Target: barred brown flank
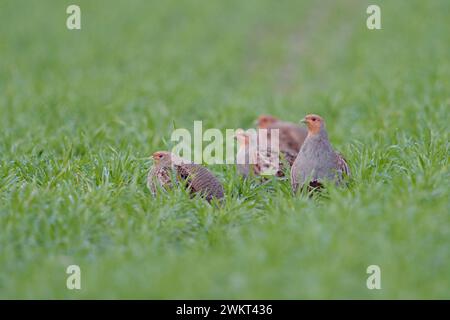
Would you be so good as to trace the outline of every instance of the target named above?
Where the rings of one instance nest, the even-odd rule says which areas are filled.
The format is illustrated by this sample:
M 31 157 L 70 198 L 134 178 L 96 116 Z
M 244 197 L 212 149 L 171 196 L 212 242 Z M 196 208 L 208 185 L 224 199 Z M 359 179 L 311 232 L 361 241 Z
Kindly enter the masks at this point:
M 187 182 L 186 186 L 190 191 L 192 195 L 199 194 L 207 200 L 210 201 L 215 198 L 220 199 L 224 197 L 224 192 L 223 187 L 219 180 L 206 168 L 200 165 L 188 163 L 168 152 L 161 151 L 153 153 L 153 158 L 155 162 L 153 166 L 149 171 L 147 181 L 148 187 L 153 195 L 156 195 L 158 185 L 163 189 L 167 189 L 173 187 L 172 174 L 176 172 L 175 179 Z
M 224 197 L 224 192 L 222 184 L 220 182 L 209 170 L 202 166 L 197 164 L 183 164 L 181 165 L 177 165 L 175 166 L 178 173 L 182 179 L 187 181 L 187 187 L 192 194 L 199 194 L 205 197 L 206 200 L 210 201 L 214 198 L 220 199 Z

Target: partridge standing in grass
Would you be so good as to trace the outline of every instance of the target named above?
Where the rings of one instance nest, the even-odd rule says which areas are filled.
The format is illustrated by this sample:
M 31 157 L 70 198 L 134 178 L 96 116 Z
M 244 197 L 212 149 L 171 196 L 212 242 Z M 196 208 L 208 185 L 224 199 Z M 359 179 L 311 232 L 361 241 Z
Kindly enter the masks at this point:
M 210 201 L 215 198 L 221 200 L 224 196 L 224 192 L 223 187 L 219 180 L 207 169 L 200 165 L 190 163 L 183 159 L 169 152 L 163 151 L 158 151 L 153 154 L 154 165 L 150 170 L 147 179 L 147 185 L 154 196 L 157 190 L 158 185 L 164 189 L 172 188 L 175 183 L 172 180 L 173 175 L 178 181 L 185 181 L 185 185 L 190 191 L 192 195 L 199 194 L 207 200 Z
M 308 189 L 321 187 L 323 181 L 334 181 L 337 185 L 341 184 L 345 175 L 350 176 L 349 169 L 345 159 L 339 153 L 335 152 L 330 144 L 323 119 L 317 115 L 308 115 L 301 121 L 307 124 L 308 130 L 308 134 L 292 167 L 291 172 L 291 183 L 294 194 L 299 188 L 303 188 L 307 184 Z
M 280 151 L 285 155 L 287 161 L 292 165 L 294 161 L 296 156 L 300 149 L 308 133 L 306 129 L 294 123 L 282 121 L 270 115 L 261 115 L 257 120 L 257 127 L 260 129 L 268 129 L 270 135 L 271 129 L 279 129 L 279 147 Z

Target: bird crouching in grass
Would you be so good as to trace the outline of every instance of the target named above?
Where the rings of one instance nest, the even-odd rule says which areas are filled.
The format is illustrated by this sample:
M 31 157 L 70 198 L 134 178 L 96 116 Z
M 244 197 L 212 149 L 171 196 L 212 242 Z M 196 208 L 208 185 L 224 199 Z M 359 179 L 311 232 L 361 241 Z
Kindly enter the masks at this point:
M 159 151 L 152 154 L 154 165 L 150 168 L 147 179 L 147 185 L 152 194 L 156 196 L 158 186 L 163 189 L 169 189 L 179 182 L 184 182 L 186 187 L 193 196 L 198 194 L 209 202 L 215 199 L 221 200 L 224 196 L 224 190 L 220 181 L 206 168 L 201 165 L 191 163 L 169 152 L 163 151 Z M 172 181 L 174 177 L 177 181 Z
M 299 188 L 303 189 L 306 186 L 308 190 L 321 188 L 324 181 L 334 181 L 336 185 L 342 184 L 344 177 L 351 175 L 346 161 L 341 154 L 333 150 L 329 140 L 324 121 L 319 115 L 307 115 L 301 122 L 306 123 L 308 130 L 308 134 L 295 160 L 291 170 L 291 185 L 295 194 Z

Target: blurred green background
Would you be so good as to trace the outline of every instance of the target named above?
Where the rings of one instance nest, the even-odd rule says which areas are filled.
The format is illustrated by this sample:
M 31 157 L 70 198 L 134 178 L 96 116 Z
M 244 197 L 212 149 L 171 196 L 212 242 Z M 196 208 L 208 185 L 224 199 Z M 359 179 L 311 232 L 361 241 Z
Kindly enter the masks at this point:
M 0 0 L 0 298 L 271 298 L 296 299 L 323 298 L 450 298 L 450 210 L 449 175 L 450 1 L 417 1 L 268 1 L 264 0 L 228 1 L 34 1 Z M 329 199 L 292 198 L 288 181 L 274 181 L 262 186 L 252 181 L 241 181 L 231 166 L 210 167 L 225 184 L 227 201 L 223 208 L 215 208 L 178 190 L 153 199 L 144 185 L 149 163 L 145 158 L 155 150 L 170 148 L 169 138 L 174 127 L 192 128 L 194 120 L 203 120 L 204 128 L 249 128 L 260 113 L 268 113 L 296 122 L 309 112 L 324 116 L 331 141 L 349 160 L 354 180 L 350 190 L 330 189 Z M 82 30 L 66 30 L 66 6 L 76 3 L 81 7 Z M 65 268 L 72 263 L 81 266 L 82 290 L 67 290 Z M 373 264 L 381 266 L 382 290 L 366 289 L 366 267 Z M 378 4 L 381 8 L 382 30 L 369 31 L 366 26 L 368 4 Z

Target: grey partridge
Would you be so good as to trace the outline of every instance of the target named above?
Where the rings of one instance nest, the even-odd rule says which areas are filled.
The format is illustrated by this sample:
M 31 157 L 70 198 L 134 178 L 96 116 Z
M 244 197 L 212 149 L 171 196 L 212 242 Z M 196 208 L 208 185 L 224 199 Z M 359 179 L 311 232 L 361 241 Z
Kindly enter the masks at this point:
M 322 187 L 323 181 L 333 181 L 338 185 L 342 183 L 345 176 L 349 176 L 350 172 L 347 162 L 340 153 L 334 151 L 329 141 L 324 121 L 319 115 L 308 115 L 301 121 L 307 124 L 308 130 L 308 134 L 299 152 L 291 169 L 291 185 L 294 193 L 300 188 L 307 186 L 309 190 Z

